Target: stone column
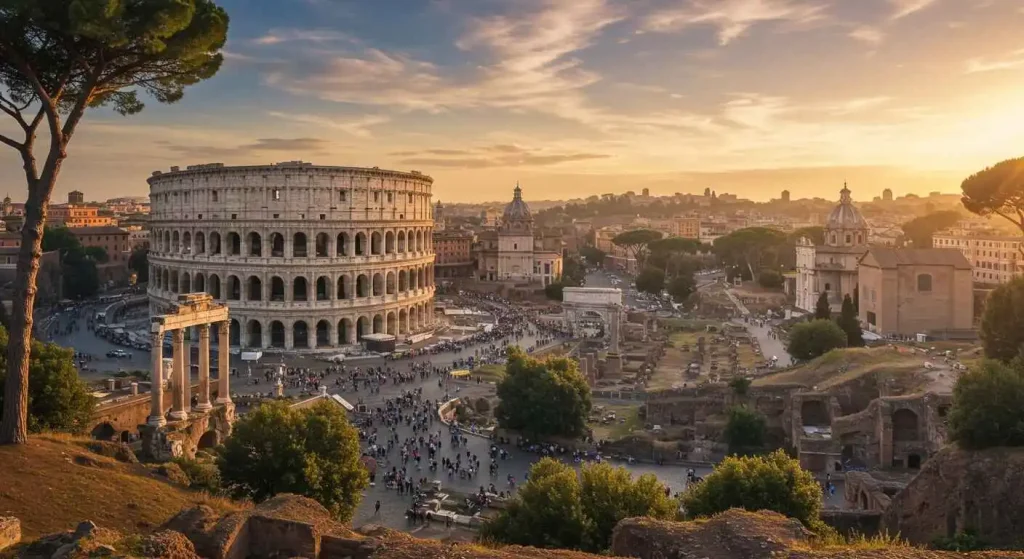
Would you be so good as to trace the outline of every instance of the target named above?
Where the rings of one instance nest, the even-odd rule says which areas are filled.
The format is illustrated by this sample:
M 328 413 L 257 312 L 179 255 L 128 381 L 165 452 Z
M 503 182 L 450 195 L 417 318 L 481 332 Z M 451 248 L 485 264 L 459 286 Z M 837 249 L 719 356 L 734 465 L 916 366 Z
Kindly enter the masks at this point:
M 223 321 L 218 324 L 219 339 L 222 340 L 218 348 L 218 367 L 219 371 L 218 384 L 218 395 L 216 403 L 220 404 L 231 403 L 229 388 L 230 364 L 230 321 Z
M 609 352 L 619 353 L 619 326 L 621 310 L 616 305 L 610 314 L 610 323 L 609 327 L 610 341 L 610 345 Z
M 184 361 L 183 356 L 185 351 L 184 338 L 184 332 L 180 329 L 172 330 L 173 350 L 173 369 L 171 378 L 172 390 L 172 408 L 170 414 L 171 420 L 180 420 L 187 419 L 188 415 L 186 410 L 188 405 L 187 397 L 185 393 L 182 370 Z
M 198 402 L 194 410 L 201 412 L 206 412 L 213 408 L 210 402 L 210 329 L 208 323 L 197 326 L 199 333 L 199 387 Z
M 189 410 L 191 406 L 191 337 L 192 333 L 186 329 L 182 330 L 187 332 L 188 336 L 185 341 L 182 356 L 182 369 L 181 373 L 184 409 Z
M 166 424 L 166 419 L 164 415 L 163 401 L 164 395 L 163 360 L 163 341 L 164 333 L 162 329 L 158 328 L 152 332 L 151 337 L 152 348 L 151 353 L 151 411 L 148 421 L 148 425 L 158 426 L 162 426 Z

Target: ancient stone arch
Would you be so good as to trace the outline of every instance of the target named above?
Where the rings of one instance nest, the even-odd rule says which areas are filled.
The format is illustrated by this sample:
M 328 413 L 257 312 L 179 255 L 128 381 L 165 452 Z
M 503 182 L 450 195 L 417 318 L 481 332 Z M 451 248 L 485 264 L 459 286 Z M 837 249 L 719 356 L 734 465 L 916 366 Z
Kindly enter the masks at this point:
M 573 287 L 563 289 L 563 312 L 566 324 L 575 337 L 580 333 L 579 322 L 587 315 L 600 317 L 607 326 L 606 333 L 610 339 L 610 351 L 617 353 L 619 345 L 619 326 L 622 310 L 622 293 L 620 289 L 610 288 L 579 288 Z

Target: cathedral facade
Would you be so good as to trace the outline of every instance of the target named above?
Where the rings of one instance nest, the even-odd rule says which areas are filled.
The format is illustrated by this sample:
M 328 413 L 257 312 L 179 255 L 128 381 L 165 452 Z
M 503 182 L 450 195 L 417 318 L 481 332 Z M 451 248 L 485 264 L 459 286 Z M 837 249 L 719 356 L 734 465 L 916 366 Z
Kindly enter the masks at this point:
M 517 185 L 514 190 L 513 199 L 505 208 L 497 227 L 483 231 L 478 235 L 477 258 L 477 277 L 483 281 L 508 281 L 520 283 L 538 283 L 545 286 L 560 280 L 562 272 L 561 236 L 547 236 L 535 226 L 531 211 L 522 197 L 522 189 Z
M 816 245 L 808 238 L 799 239 L 796 249 L 797 282 L 796 287 L 796 308 L 813 313 L 821 293 L 826 292 L 833 313 L 840 312 L 845 294 L 855 298 L 858 281 L 858 261 L 868 250 L 868 224 L 853 204 L 849 190 L 845 184 L 840 193 L 840 202 L 831 212 L 824 226 L 824 244 Z

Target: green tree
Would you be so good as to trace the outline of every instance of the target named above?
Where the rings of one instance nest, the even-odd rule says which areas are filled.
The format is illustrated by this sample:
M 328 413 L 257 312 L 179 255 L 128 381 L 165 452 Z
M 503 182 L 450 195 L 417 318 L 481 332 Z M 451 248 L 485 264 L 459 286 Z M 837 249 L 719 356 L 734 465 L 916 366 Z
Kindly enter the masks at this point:
M 68 228 L 61 226 L 52 228 L 48 227 L 44 229 L 42 247 L 43 251 L 59 251 L 61 259 L 61 271 L 64 297 L 71 299 L 83 299 L 93 296 L 99 290 L 100 284 L 97 262 L 105 262 L 107 258 L 106 251 L 100 247 L 83 247 L 78 239 Z
M 948 420 L 950 436 L 959 446 L 969 449 L 982 449 L 992 447 L 1015 447 L 1024 446 L 1024 363 L 1018 358 L 1009 364 L 994 360 L 985 360 L 959 376 L 953 389 L 953 403 Z
M 584 465 L 578 476 L 573 467 L 545 457 L 531 468 L 529 478 L 506 508 L 482 528 L 484 539 L 499 543 L 554 548 L 565 548 L 596 552 L 607 551 L 614 527 L 621 519 L 641 516 L 662 519 L 673 519 L 677 514 L 678 502 L 667 495 L 665 488 L 653 474 L 647 474 L 634 478 L 625 468 L 602 464 Z
M 587 245 L 580 248 L 580 253 L 581 257 L 594 266 L 599 267 L 603 266 L 604 260 L 606 256 L 605 252 L 595 247 Z
M 133 250 L 129 258 L 128 264 L 129 268 L 136 272 L 137 276 L 138 283 L 144 283 L 149 281 L 148 275 L 149 271 L 148 260 L 149 248 L 144 247 L 140 247 Z
M 84 254 L 98 264 L 102 264 L 109 261 L 109 257 L 105 248 L 97 246 L 84 247 Z
M 735 377 L 730 380 L 728 384 L 733 390 L 736 395 L 740 396 L 744 396 L 747 394 L 752 383 L 751 379 L 744 377 Z
M 815 308 L 814 319 L 821 320 L 827 320 L 831 318 L 831 307 L 828 298 L 828 291 L 822 291 L 817 299 Z
M 223 61 L 220 51 L 226 41 L 228 16 L 210 0 L 137 0 L 129 1 L 6 0 L 0 8 L 0 112 L 10 118 L 0 142 L 16 151 L 26 180 L 27 192 L 21 242 L 15 273 L 5 401 L 0 428 L 0 443 L 23 443 L 27 441 L 30 339 L 43 232 L 49 202 L 71 140 L 88 108 L 106 106 L 125 116 L 143 110 L 142 94 L 166 104 L 180 100 L 185 88 L 215 75 Z M 35 144 L 41 127 L 46 130 L 49 142 Z
M 790 329 L 787 350 L 793 358 L 804 360 L 810 360 L 826 353 L 834 349 L 846 347 L 847 343 L 847 334 L 834 321 L 826 319 L 817 319 L 809 322 L 802 322 L 795 325 Z
M 566 286 L 577 287 L 583 285 L 586 274 L 586 269 L 581 258 L 575 255 L 565 255 L 563 258 L 563 268 L 560 283 Z
M 57 431 L 81 434 L 86 431 L 92 418 L 96 402 L 87 385 L 80 378 L 74 362 L 73 351 L 51 343 L 43 343 L 33 339 L 30 355 L 29 409 L 28 428 L 30 432 Z M 6 329 L 0 328 L 0 385 L 5 384 L 7 367 L 5 353 L 9 340 Z M 4 393 L 0 391 L 0 405 L 3 405 Z
M 559 282 L 553 282 L 544 287 L 545 295 L 548 299 L 559 301 L 562 301 L 563 297 L 563 291 L 565 286 Z
M 660 294 L 664 288 L 665 282 L 665 274 L 661 269 L 648 267 L 644 269 L 636 276 L 635 284 L 638 291 L 656 295 Z
M 762 270 L 758 276 L 758 283 L 763 287 L 769 289 L 777 289 L 783 287 L 785 280 L 784 276 L 779 272 L 775 270 Z
M 1017 277 L 999 286 L 988 295 L 982 315 L 979 334 L 986 357 L 1005 362 L 1009 362 L 1021 354 L 1024 347 L 1024 277 Z
M 924 215 L 910 220 L 902 226 L 905 238 L 915 248 L 929 248 L 933 247 L 932 238 L 934 233 L 953 226 L 961 219 L 960 213 L 954 210 L 945 210 Z
M 783 232 L 777 230 L 761 227 L 750 227 L 734 231 L 715 240 L 712 251 L 728 266 L 741 266 L 747 270 L 752 278 L 757 278 L 755 270 L 770 269 L 778 269 L 782 266 L 789 267 L 796 256 L 789 254 L 793 252 L 792 246 Z
M 677 303 L 682 303 L 688 299 L 696 290 L 696 283 L 694 277 L 692 274 L 680 274 L 673 278 L 669 283 L 667 291 Z
M 983 216 L 997 215 L 1009 221 L 1024 233 L 1024 158 L 1018 158 L 1003 161 L 972 175 L 963 181 L 961 187 L 963 193 L 962 202 L 967 211 Z
M 223 483 L 238 497 L 250 498 L 258 502 L 280 493 L 294 493 L 316 499 L 342 522 L 350 520 L 361 499 L 361 492 L 368 486 L 368 474 L 361 462 L 358 432 L 349 423 L 343 411 L 332 403 L 322 402 L 310 408 L 297 409 L 284 402 L 268 402 L 249 412 L 236 423 L 217 460 Z
M 848 347 L 864 347 L 863 333 L 852 298 L 848 294 L 844 296 L 841 313 L 837 321 L 838 326 L 846 333 Z
M 625 249 L 631 254 L 636 261 L 638 270 L 645 268 L 645 262 L 649 244 L 662 238 L 663 234 L 661 232 L 648 229 L 638 229 L 620 233 L 612 239 L 612 243 Z
M 550 436 L 582 436 L 586 431 L 586 420 L 590 413 L 592 404 L 589 385 L 578 370 L 575 361 L 563 357 L 547 359 L 543 361 L 527 356 L 519 347 L 510 347 L 506 368 L 506 375 L 496 387 L 500 401 L 495 410 L 495 417 L 502 427 L 527 433 L 535 437 Z
M 746 406 L 735 406 L 730 409 L 727 423 L 723 435 L 725 441 L 728 445 L 730 454 L 746 454 L 759 451 L 763 448 L 765 439 L 766 423 L 764 416 Z
M 687 515 L 694 518 L 711 516 L 732 508 L 740 508 L 751 511 L 770 510 L 800 520 L 805 526 L 815 527 L 820 523 L 819 514 L 821 507 L 821 489 L 811 473 L 802 469 L 798 461 L 786 455 L 784 451 L 778 450 L 766 456 L 726 457 L 701 483 L 689 485 L 681 500 Z
M 794 245 L 802 238 L 807 238 L 815 245 L 823 245 L 825 241 L 824 230 L 823 226 L 810 226 L 798 229 L 789 235 L 789 243 Z

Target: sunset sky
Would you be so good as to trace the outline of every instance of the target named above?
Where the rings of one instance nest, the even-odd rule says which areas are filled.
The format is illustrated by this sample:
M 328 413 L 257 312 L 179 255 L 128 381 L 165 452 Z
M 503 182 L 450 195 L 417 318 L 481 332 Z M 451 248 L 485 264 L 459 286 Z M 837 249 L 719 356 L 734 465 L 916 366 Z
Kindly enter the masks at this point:
M 518 179 L 528 200 L 555 199 L 650 188 L 655 195 L 716 189 L 763 201 L 787 187 L 796 196 L 834 197 L 847 180 L 856 199 L 869 199 L 888 187 L 897 193 L 958 190 L 961 179 L 989 164 L 1024 154 L 1024 1 L 1007 0 L 220 0 L 232 18 L 225 65 L 214 79 L 187 90 L 185 100 L 167 107 L 151 102 L 143 114 L 126 119 L 101 110 L 92 112 L 73 141 L 54 199 L 76 188 L 92 199 L 147 194 L 146 179 L 153 170 L 199 163 L 258 164 L 297 159 L 323 164 L 419 170 L 435 178 L 435 197 L 447 201 L 506 200 Z M 24 184 L 12 149 L 0 149 L 0 185 L 15 199 L 24 199 Z

